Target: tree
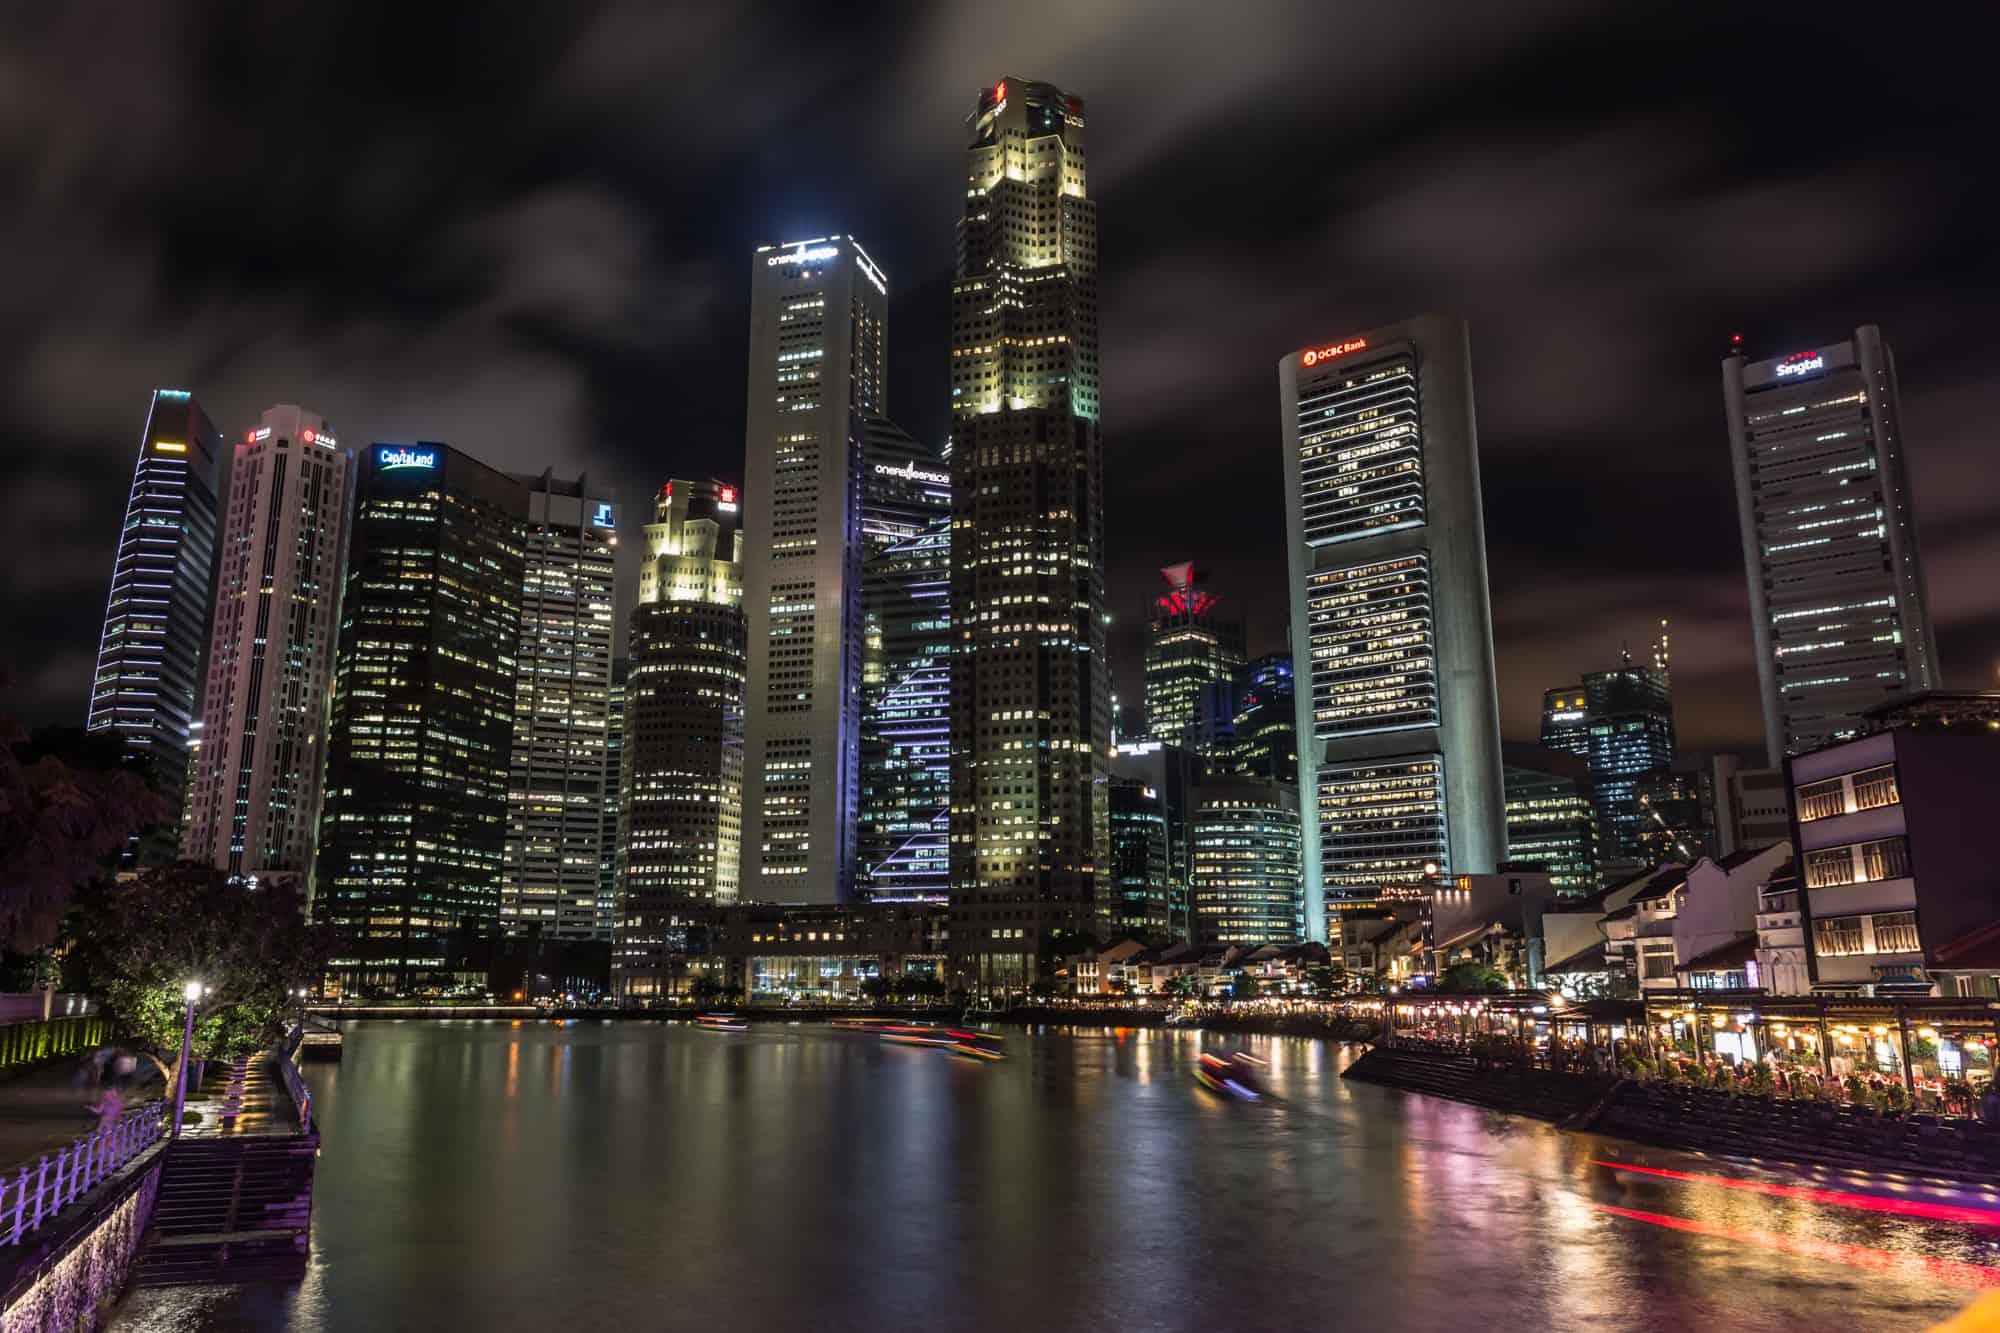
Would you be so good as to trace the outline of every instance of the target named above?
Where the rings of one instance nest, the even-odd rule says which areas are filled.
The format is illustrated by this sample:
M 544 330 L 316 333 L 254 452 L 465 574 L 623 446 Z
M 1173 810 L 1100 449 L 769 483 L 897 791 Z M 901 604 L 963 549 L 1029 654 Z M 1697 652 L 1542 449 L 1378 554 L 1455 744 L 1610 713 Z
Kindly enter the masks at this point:
M 109 735 L 89 735 L 76 728 L 47 728 L 30 737 L 13 719 L 0 717 L 0 943 L 28 953 L 53 943 L 73 892 L 106 870 L 106 862 L 140 832 L 173 816 L 172 803 L 152 785 L 142 765 L 125 757 L 118 741 Z
M 1469 960 L 1449 966 L 1439 979 L 1438 991 L 1449 993 L 1476 993 L 1507 990 L 1507 979 L 1500 970 L 1487 963 Z
M 1231 979 L 1231 997 L 1236 1000 L 1247 1000 L 1256 998 L 1260 990 L 1260 985 L 1255 976 L 1249 973 L 1239 972 Z
M 185 1014 L 184 984 L 198 979 L 206 989 L 196 1006 L 193 1053 L 205 1058 L 229 1058 L 267 1047 L 281 1036 L 297 990 L 319 982 L 333 943 L 329 927 L 307 925 L 296 883 L 275 877 L 252 890 L 210 866 L 185 861 L 145 871 L 129 883 L 97 881 L 80 892 L 71 924 L 74 946 L 71 960 L 91 989 L 103 995 L 121 1034 L 151 1049 L 172 1051 L 177 1065 L 171 1072 L 161 1063 L 170 1092 L 179 1078 L 178 1058 Z

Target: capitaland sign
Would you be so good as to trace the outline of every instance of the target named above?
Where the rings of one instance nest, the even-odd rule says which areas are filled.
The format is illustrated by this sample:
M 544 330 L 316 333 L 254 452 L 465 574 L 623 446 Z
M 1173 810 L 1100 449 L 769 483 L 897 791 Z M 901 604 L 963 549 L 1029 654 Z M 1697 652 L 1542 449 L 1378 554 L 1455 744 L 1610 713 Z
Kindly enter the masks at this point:
M 1774 369 L 1774 375 L 1778 378 L 1796 377 L 1825 371 L 1824 355 L 1816 352 L 1808 352 L 1795 354 L 1782 360 Z
M 376 462 L 379 470 L 434 470 L 438 465 L 438 457 L 436 449 L 413 449 L 405 447 L 384 446 L 377 449 Z
M 821 261 L 836 258 L 840 252 L 835 246 L 819 246 L 789 251 L 767 257 L 767 267 L 774 267 L 784 264 L 796 264 Z
M 1367 344 L 1365 339 L 1358 338 L 1317 348 L 1306 349 L 1301 356 L 1302 364 L 1308 368 L 1322 361 L 1328 360 L 1366 348 Z
M 887 464 L 878 463 L 873 465 L 873 473 L 893 478 L 942 484 L 950 484 L 950 473 L 917 468 L 913 463 L 899 467 Z

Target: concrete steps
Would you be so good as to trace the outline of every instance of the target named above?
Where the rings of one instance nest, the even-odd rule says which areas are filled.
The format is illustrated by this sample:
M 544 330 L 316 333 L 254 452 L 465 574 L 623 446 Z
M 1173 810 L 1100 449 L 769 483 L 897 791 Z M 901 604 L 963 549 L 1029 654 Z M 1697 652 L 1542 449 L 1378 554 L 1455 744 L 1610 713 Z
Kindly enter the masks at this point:
M 148 1233 L 133 1279 L 141 1285 L 299 1278 L 304 1273 L 309 1249 L 313 1176 L 318 1144 L 314 1136 L 184 1140 L 170 1147 Z

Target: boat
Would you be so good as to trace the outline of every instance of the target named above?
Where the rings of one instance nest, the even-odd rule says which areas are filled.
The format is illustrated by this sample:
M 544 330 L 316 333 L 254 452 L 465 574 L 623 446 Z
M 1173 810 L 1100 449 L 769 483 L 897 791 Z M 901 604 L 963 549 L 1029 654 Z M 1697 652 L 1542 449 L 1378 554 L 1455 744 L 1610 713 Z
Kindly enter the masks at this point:
M 1003 1038 L 996 1034 L 982 1031 L 953 1031 L 949 1035 L 955 1039 L 950 1048 L 954 1054 L 967 1058 L 995 1061 L 1007 1058 L 1000 1048 Z
M 729 1032 L 743 1032 L 749 1029 L 749 1023 L 732 1012 L 727 1013 L 710 1013 L 697 1015 L 694 1021 L 697 1027 L 710 1031 Z
M 1225 1053 L 1203 1052 L 1194 1071 L 1197 1082 L 1211 1091 L 1248 1101 L 1262 1100 L 1265 1096 L 1258 1071 L 1265 1067 L 1265 1062 L 1243 1051 Z

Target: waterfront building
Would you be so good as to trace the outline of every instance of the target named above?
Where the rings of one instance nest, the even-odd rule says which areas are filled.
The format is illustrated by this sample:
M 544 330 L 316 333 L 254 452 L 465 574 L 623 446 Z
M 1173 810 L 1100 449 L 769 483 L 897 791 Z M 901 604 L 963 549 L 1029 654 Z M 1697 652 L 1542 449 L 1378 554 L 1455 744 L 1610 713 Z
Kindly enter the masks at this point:
M 2000 809 L 2000 736 L 1981 727 L 1884 731 L 1791 757 L 1787 762 L 1808 974 L 1814 992 L 2000 997 L 2000 921 L 1994 910 L 1991 851 L 1981 839 L 1967 836 Z
M 1293 661 L 1287 654 L 1272 654 L 1255 659 L 1237 670 L 1232 689 L 1234 714 L 1226 768 L 1232 773 L 1296 784 L 1299 776 Z
M 357 470 L 356 450 L 339 442 L 322 417 L 292 404 L 267 409 L 233 448 L 206 676 L 199 757 L 193 768 L 181 854 L 255 883 L 280 873 L 296 877 L 308 894 L 316 859 L 327 725 L 339 624 L 341 584 Z
M 1242 624 L 1223 619 L 1217 612 L 1218 598 L 1207 586 L 1206 575 L 1190 561 L 1160 569 L 1169 590 L 1155 598 L 1143 663 L 1147 735 L 1165 744 L 1180 745 L 1206 757 L 1215 754 L 1218 727 L 1226 729 L 1235 712 L 1231 700 L 1233 677 L 1246 660 Z
M 1597 820 L 1588 762 L 1575 754 L 1540 747 L 1510 744 L 1504 746 L 1508 861 L 1539 864 L 1546 870 L 1557 894 L 1564 898 L 1589 896 L 1599 885 Z
M 201 705 L 213 593 L 221 436 L 197 401 L 185 389 L 154 390 L 141 436 L 109 589 L 86 724 L 88 731 L 116 733 L 127 755 L 145 759 L 160 789 L 180 808 L 187 779 L 190 731 Z
M 1778 996 L 1797 996 L 1811 993 L 1811 983 L 1806 961 L 1805 930 L 1801 914 L 1802 890 L 1794 861 L 1789 858 L 1760 886 L 1756 920 L 1755 975 L 1753 983 Z
M 1190 837 L 1192 853 L 1190 884 L 1194 942 L 1199 947 L 1296 943 L 1304 933 L 1303 874 L 1298 791 L 1287 784 L 1251 779 L 1205 779 L 1196 791 Z
M 863 645 L 860 758 L 860 822 L 857 845 L 860 888 L 871 901 L 915 900 L 944 902 L 948 894 L 949 754 L 951 657 L 949 473 L 942 459 L 882 418 L 864 421 L 863 555 Z
M 853 897 L 860 786 L 859 757 L 864 603 L 861 592 L 867 418 L 886 412 L 886 277 L 856 239 L 839 235 L 758 248 L 752 260 L 747 421 L 744 595 L 748 659 L 741 884 L 746 897 L 830 903 Z
M 1098 928 L 1097 882 L 1110 857 L 1105 773 L 1111 746 L 1103 548 L 1103 455 L 1100 437 L 1097 218 L 1087 183 L 1083 101 L 1047 84 L 1009 78 L 981 91 L 970 119 L 953 294 L 952 358 L 952 681 L 951 898 L 955 985 L 974 990 L 1021 990 L 1036 978 L 1045 946 Z
M 1108 783 L 1111 857 L 1105 892 L 1107 918 L 1104 939 L 1131 937 L 1148 942 L 1163 941 L 1169 937 L 1170 869 L 1168 825 L 1165 804 L 1159 791 L 1139 779 L 1112 777 Z
M 1940 679 L 1911 495 L 1894 357 L 1876 325 L 1865 325 L 1841 342 L 1755 362 L 1747 360 L 1739 337 L 1721 366 L 1769 763 L 1862 733 L 1866 711 L 1904 694 L 1936 688 Z
M 570 939 L 609 938 L 600 928 L 599 887 L 605 824 L 617 818 L 606 791 L 616 787 L 608 769 L 618 507 L 584 477 L 560 479 L 551 472 L 515 478 L 527 489 L 529 506 L 526 536 L 505 861 L 499 906 L 502 931 Z
M 505 854 L 529 502 L 525 484 L 446 444 L 427 442 L 409 445 L 375 443 L 363 452 L 342 604 L 313 914 L 340 934 L 330 971 L 343 990 L 404 992 L 483 984 L 484 970 L 465 963 L 469 942 L 497 931 Z
M 645 1003 L 676 992 L 687 972 L 681 961 L 700 910 L 738 899 L 742 831 L 744 715 L 747 663 L 743 609 L 741 502 L 736 486 L 677 478 L 666 483 L 656 501 L 654 521 L 646 526 L 640 601 L 631 616 L 624 701 L 620 819 L 621 879 L 612 961 L 613 991 L 621 1003 Z
M 1469 345 L 1465 323 L 1455 318 L 1425 316 L 1295 351 L 1280 362 L 1292 658 L 1309 673 L 1297 693 L 1301 801 L 1308 814 L 1305 844 L 1306 931 L 1324 940 L 1326 900 L 1421 876 L 1427 866 L 1460 873 L 1490 870 L 1505 858 L 1504 790 Z
M 1176 941 L 1192 940 L 1189 883 L 1192 860 L 1192 819 L 1197 788 L 1209 771 L 1209 766 L 1190 750 L 1144 739 L 1119 745 L 1111 756 L 1109 779 L 1136 782 L 1155 792 L 1164 816 L 1167 842 L 1167 934 Z

